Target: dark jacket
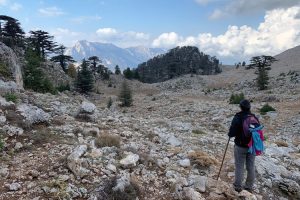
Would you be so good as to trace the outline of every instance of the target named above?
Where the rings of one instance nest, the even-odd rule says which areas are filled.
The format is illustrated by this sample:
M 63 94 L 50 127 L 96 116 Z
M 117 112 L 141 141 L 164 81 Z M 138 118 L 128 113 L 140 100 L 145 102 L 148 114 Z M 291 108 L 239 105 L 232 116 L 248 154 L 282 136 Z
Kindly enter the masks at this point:
M 231 123 L 231 124 L 228 135 L 230 137 L 235 137 L 234 141 L 237 146 L 248 148 L 248 144 L 250 141 L 251 137 L 246 137 L 243 133 L 243 121 L 246 117 L 248 115 L 252 113 L 250 112 L 241 111 L 241 112 L 235 114 L 235 115 Z

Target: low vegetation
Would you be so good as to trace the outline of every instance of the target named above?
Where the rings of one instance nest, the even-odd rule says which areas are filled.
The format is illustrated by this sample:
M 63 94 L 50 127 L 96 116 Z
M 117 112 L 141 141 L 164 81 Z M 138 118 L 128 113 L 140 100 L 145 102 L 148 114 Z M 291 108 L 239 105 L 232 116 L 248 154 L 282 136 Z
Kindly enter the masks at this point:
M 18 99 L 17 95 L 15 93 L 11 92 L 10 93 L 6 93 L 4 96 L 6 100 L 7 101 L 11 101 L 15 103 L 17 103 Z
M 241 94 L 233 94 L 230 96 L 229 103 L 232 104 L 239 104 L 241 100 L 245 99 L 245 97 L 243 93 L 239 93 Z
M 110 97 L 107 103 L 107 107 L 108 109 L 112 106 L 113 102 L 111 97 Z
M 192 163 L 198 165 L 202 167 L 209 167 L 209 166 L 218 164 L 218 162 L 215 158 L 204 152 L 200 151 L 197 151 L 189 153 L 188 157 L 189 157 Z
M 120 147 L 120 140 L 121 140 L 119 136 L 115 135 L 111 135 L 107 133 L 103 133 L 105 134 L 102 134 L 98 137 L 95 139 L 95 146 L 98 148 L 106 147 L 110 147 L 114 146 L 116 147 Z
M 11 73 L 8 67 L 5 63 L 1 62 L 0 63 L 0 75 L 5 78 L 7 79 L 11 78 Z
M 132 93 L 131 89 L 128 85 L 126 81 L 124 82 L 123 82 L 119 96 L 119 100 L 121 101 L 121 106 L 124 107 L 129 107 L 131 106 L 133 101 L 132 97 Z
M 268 104 L 266 104 L 260 109 L 260 113 L 263 115 L 264 115 L 268 112 L 271 111 L 275 111 L 277 110 Z
M 201 135 L 206 134 L 206 132 L 202 130 L 196 129 L 194 130 L 192 130 L 193 135 L 194 134 Z

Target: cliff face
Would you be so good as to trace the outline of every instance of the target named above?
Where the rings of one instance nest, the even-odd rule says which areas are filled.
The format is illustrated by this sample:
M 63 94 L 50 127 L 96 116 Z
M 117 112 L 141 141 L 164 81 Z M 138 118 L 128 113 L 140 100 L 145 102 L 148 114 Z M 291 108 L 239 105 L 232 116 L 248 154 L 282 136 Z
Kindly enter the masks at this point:
M 177 47 L 171 50 L 167 53 L 163 55 L 157 56 L 139 65 L 137 69 L 142 82 L 151 83 L 160 82 L 177 77 L 184 74 L 194 74 L 209 75 L 216 74 L 221 72 L 219 65 L 219 60 L 214 57 L 211 57 L 199 51 L 197 47 L 186 46 L 184 47 Z
M 0 71 L 0 79 L 3 81 L 15 81 L 17 86 L 22 89 L 23 87 L 23 79 L 21 67 L 21 63 L 20 61 L 12 49 L 8 47 L 4 44 L 0 42 L 0 66 L 1 64 Z

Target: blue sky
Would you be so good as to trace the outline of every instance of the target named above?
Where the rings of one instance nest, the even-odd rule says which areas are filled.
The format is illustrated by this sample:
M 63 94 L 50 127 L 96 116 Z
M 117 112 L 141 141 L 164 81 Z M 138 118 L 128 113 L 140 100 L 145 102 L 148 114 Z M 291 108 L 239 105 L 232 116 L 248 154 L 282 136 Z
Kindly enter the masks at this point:
M 121 47 L 125 47 L 141 45 L 151 47 L 171 48 L 176 46 L 191 45 L 197 46 L 201 51 L 218 57 L 225 62 L 236 62 L 248 59 L 252 56 L 262 54 L 275 55 L 287 49 L 300 44 L 300 0 L 210 0 L 97 0 L 22 0 L 0 0 L 0 14 L 12 16 L 20 21 L 25 31 L 40 29 L 46 31 L 55 36 L 56 41 L 70 47 L 78 40 L 83 40 L 112 43 Z

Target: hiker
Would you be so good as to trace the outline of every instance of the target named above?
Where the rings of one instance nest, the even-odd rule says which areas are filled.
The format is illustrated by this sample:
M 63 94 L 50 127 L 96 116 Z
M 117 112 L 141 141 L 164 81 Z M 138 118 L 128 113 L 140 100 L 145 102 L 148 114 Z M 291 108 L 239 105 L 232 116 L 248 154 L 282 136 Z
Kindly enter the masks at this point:
M 249 100 L 242 100 L 239 105 L 240 105 L 241 112 L 236 113 L 232 121 L 229 131 L 228 135 L 231 139 L 231 137 L 235 137 L 234 142 L 235 143 L 234 148 L 235 170 L 235 180 L 233 184 L 235 191 L 240 192 L 244 189 L 252 193 L 255 179 L 255 155 L 248 152 L 248 144 L 251 140 L 251 136 L 246 137 L 243 130 L 243 121 L 247 116 L 252 115 L 250 110 L 251 106 Z M 246 163 L 247 179 L 243 188 L 244 171 L 245 165 Z

